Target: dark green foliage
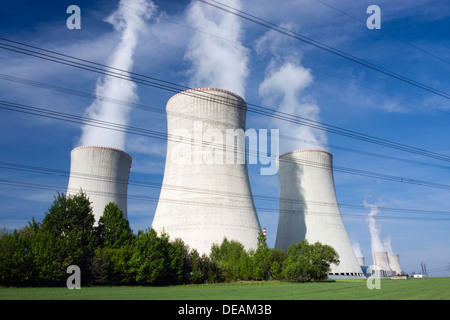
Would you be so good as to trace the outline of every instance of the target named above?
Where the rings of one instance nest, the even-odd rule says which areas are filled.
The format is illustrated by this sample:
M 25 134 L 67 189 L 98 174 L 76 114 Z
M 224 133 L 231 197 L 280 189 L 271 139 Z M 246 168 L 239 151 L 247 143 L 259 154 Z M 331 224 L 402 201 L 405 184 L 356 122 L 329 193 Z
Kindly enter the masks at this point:
M 35 277 L 34 272 L 35 269 L 32 264 L 33 258 L 30 251 L 30 242 L 31 244 L 30 233 L 28 230 L 22 229 L 18 231 L 8 232 L 4 228 L 0 235 L 0 278 L 1 284 L 9 286 L 10 285 L 22 286 L 25 285 L 31 285 L 34 277 Z
M 101 285 L 125 285 L 134 283 L 134 279 L 130 278 L 129 265 L 128 261 L 131 259 L 133 253 L 131 245 L 125 245 L 117 248 L 105 247 L 100 247 L 95 250 L 95 255 L 92 261 L 91 269 L 94 281 L 94 283 Z
M 332 263 L 339 263 L 338 256 L 335 250 L 331 247 L 317 242 L 313 244 L 309 244 L 305 239 L 299 242 L 290 246 L 288 250 L 288 256 L 283 266 L 283 275 L 286 280 L 301 281 L 322 280 L 326 279 Z
M 204 253 L 201 257 L 196 249 L 190 251 L 189 255 L 189 259 L 188 270 L 190 270 L 186 283 L 198 284 L 203 283 L 215 283 L 221 281 L 219 278 L 219 271 L 217 265 L 211 261 L 210 257 L 205 254 Z
M 50 242 L 51 246 L 42 245 L 38 248 L 41 250 L 53 250 L 60 253 L 56 264 L 49 253 L 42 263 L 51 271 L 59 275 L 49 278 L 53 280 L 49 284 L 54 284 L 65 283 L 66 273 L 66 268 L 70 265 L 76 265 L 80 267 L 82 274 L 82 282 L 86 284 L 90 279 L 90 266 L 97 240 L 94 230 L 94 224 L 95 220 L 89 199 L 82 191 L 81 193 L 72 196 L 68 196 L 58 193 L 52 205 L 46 214 L 37 233 L 46 233 L 43 237 L 51 237 L 53 241 Z M 47 265 L 58 267 L 57 271 Z M 44 267 L 42 264 L 37 266 L 39 269 Z
M 133 253 L 129 263 L 131 273 L 134 278 L 136 283 L 142 285 L 157 285 L 180 284 L 184 276 L 184 265 L 187 253 L 183 243 L 179 241 L 173 243 L 169 241 L 169 237 L 165 234 L 159 236 L 152 228 L 144 232 L 139 232 L 133 246 Z
M 257 248 L 253 255 L 253 269 L 252 278 L 258 280 L 268 280 L 271 275 L 271 259 L 270 253 L 271 249 L 267 246 L 266 239 L 263 233 L 261 231 L 258 237 L 258 243 Z
M 80 267 L 82 285 L 163 285 L 229 282 L 240 280 L 267 280 L 271 279 L 297 281 L 321 280 L 326 278 L 331 263 L 338 263 L 338 257 L 333 248 L 319 243 L 308 244 L 305 240 L 291 246 L 288 252 L 267 247 L 265 235 L 259 233 L 257 249 L 246 251 L 242 243 L 224 238 L 223 243 L 213 245 L 209 256 L 190 249 L 181 239 L 170 240 L 167 234 L 158 235 L 152 228 L 133 234 L 128 222 L 116 204 L 110 202 L 105 208 L 96 228 L 89 200 L 83 192 L 73 196 L 58 194 L 42 221 L 38 222 L 33 219 L 27 227 L 9 232 L 5 230 L 0 232 L 0 285 L 13 286 L 65 286 L 68 275 L 66 271 L 69 265 L 76 265 Z
M 123 213 L 117 205 L 117 204 L 111 202 L 105 206 L 103 214 L 100 218 L 98 224 L 97 230 L 96 230 L 99 243 L 97 245 L 112 248 L 118 248 L 125 245 L 129 245 L 132 243 L 134 235 L 129 225 L 129 222 L 123 217 Z
M 216 244 L 212 246 L 210 255 L 211 261 L 217 265 L 219 273 L 217 276 L 217 280 L 226 282 L 235 281 L 241 279 L 243 280 L 250 279 L 252 271 L 250 257 L 248 252 L 246 252 L 242 244 L 233 240 L 230 241 L 225 238 L 220 246 Z

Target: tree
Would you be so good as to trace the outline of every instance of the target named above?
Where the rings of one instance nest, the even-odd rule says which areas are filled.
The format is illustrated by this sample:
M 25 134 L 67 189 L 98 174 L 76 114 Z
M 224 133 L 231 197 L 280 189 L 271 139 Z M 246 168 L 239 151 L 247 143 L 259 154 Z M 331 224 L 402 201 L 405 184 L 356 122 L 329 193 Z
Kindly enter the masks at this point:
M 95 255 L 93 259 L 91 268 L 93 277 L 96 284 L 105 285 L 120 285 L 133 284 L 135 279 L 130 278 L 129 267 L 128 261 L 131 259 L 133 253 L 131 245 L 124 245 L 121 247 L 100 247 L 95 250 Z
M 271 271 L 270 255 L 271 249 L 267 246 L 266 238 L 262 232 L 259 231 L 257 248 L 254 253 L 252 259 L 253 257 L 253 267 L 252 278 L 258 280 L 265 280 L 269 279 Z
M 176 284 L 187 283 L 192 267 L 190 266 L 189 247 L 180 239 L 178 238 L 170 242 L 168 257 L 170 264 L 170 270 L 167 281 L 171 284 Z
M 324 245 L 319 242 L 310 245 L 307 240 L 303 240 L 295 244 L 292 244 L 288 249 L 288 256 L 283 266 L 283 273 L 286 280 L 302 281 L 322 280 L 327 278 L 331 263 L 339 264 L 338 255 L 334 249 L 330 246 Z
M 282 267 L 284 262 L 287 258 L 288 255 L 286 251 L 279 249 L 275 248 L 271 248 L 273 249 L 270 249 L 269 257 L 270 265 L 270 274 L 272 279 L 277 279 L 279 280 L 283 278 L 282 271 Z
M 29 230 L 25 229 L 16 230 L 9 232 L 4 228 L 0 233 L 0 285 L 11 286 L 21 286 L 34 284 L 35 275 L 35 271 L 32 254 L 30 249 L 31 237 Z
M 189 276 L 186 283 L 200 284 L 201 283 L 214 283 L 218 281 L 219 277 L 219 271 L 216 264 L 212 262 L 209 256 L 205 254 L 201 255 L 194 249 L 189 252 L 189 263 L 188 267 L 190 271 Z
M 79 194 L 68 196 L 58 193 L 52 205 L 49 209 L 40 225 L 38 232 L 44 232 L 39 236 L 52 239 L 56 251 L 60 253 L 57 260 L 62 264 L 57 267 L 64 272 L 64 277 L 66 277 L 66 268 L 70 265 L 76 265 L 80 267 L 83 281 L 88 281 L 90 276 L 90 268 L 91 260 L 94 254 L 94 246 L 97 241 L 94 230 L 94 225 L 95 219 L 92 212 L 91 203 L 86 195 L 81 190 Z M 51 255 L 47 255 L 47 259 L 43 256 L 37 258 L 41 264 L 40 268 L 47 268 L 49 264 L 56 266 Z M 38 246 L 36 249 L 49 250 L 42 246 Z
M 118 248 L 124 245 L 130 245 L 132 241 L 134 236 L 129 224 L 128 220 L 124 218 L 123 214 L 117 204 L 111 202 L 105 206 L 103 214 L 100 218 L 96 229 L 99 245 L 110 248 Z
M 159 285 L 172 284 L 173 279 L 170 274 L 173 270 L 171 264 L 171 259 L 170 254 L 171 250 L 171 244 L 167 234 L 163 234 L 159 237 L 155 230 L 151 228 L 145 232 L 139 231 L 136 239 L 133 245 L 133 251 L 132 256 L 129 262 L 130 270 L 137 284 L 148 285 Z
M 219 281 L 226 281 L 228 282 L 240 279 L 247 279 L 251 278 L 251 263 L 249 254 L 245 250 L 242 244 L 234 240 L 230 241 L 225 237 L 220 246 L 216 244 L 213 244 L 210 255 L 211 261 L 217 265 L 219 272 L 217 275 Z

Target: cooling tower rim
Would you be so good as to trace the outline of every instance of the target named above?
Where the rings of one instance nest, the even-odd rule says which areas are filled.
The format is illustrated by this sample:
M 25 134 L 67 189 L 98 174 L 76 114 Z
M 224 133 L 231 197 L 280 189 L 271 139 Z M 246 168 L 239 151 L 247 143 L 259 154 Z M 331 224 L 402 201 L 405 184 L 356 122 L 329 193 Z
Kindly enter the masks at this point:
M 71 150 L 71 153 L 77 150 L 87 148 L 105 149 L 107 149 L 117 151 L 122 153 L 129 157 L 131 159 L 132 159 L 131 155 L 124 151 L 117 148 L 110 147 L 106 146 L 96 145 L 87 145 L 83 146 L 80 146 L 75 148 Z
M 328 153 L 332 158 L 333 156 L 333 154 L 325 150 L 321 149 L 297 149 L 299 150 L 295 150 L 288 152 L 287 152 L 279 156 L 278 155 L 278 160 L 279 159 L 288 155 L 300 152 L 311 151 L 317 152 L 321 152 Z
M 214 88 L 207 87 L 203 88 L 195 88 L 186 90 L 179 92 L 171 97 L 168 101 L 180 95 L 191 92 L 200 91 L 214 91 L 221 92 L 225 93 L 230 94 L 244 101 L 245 101 L 241 96 L 231 91 L 223 89 L 218 88 Z

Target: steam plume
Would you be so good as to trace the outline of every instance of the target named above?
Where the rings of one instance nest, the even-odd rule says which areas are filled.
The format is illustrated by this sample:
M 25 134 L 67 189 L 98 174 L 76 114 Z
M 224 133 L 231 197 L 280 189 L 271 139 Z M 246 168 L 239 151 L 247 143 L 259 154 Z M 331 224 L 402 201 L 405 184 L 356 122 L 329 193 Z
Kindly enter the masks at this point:
M 283 43 L 279 35 L 275 35 L 273 31 L 270 31 L 257 41 L 257 46 L 267 48 L 277 51 L 280 46 L 284 50 L 283 55 L 290 60 L 282 60 L 278 58 L 273 58 L 267 68 L 266 72 L 266 76 L 259 88 L 259 94 L 263 99 L 265 104 L 272 106 L 278 106 L 277 111 L 286 113 L 316 121 L 319 121 L 319 108 L 313 98 L 302 94 L 305 89 L 313 83 L 313 77 L 310 70 L 302 66 L 295 50 L 289 55 L 289 46 Z M 284 121 L 274 118 L 271 124 L 272 128 L 280 128 L 280 135 L 284 136 L 280 141 L 280 153 L 305 148 L 316 148 L 327 149 L 327 139 L 326 134 L 322 131 L 313 129 L 306 126 Z
M 367 204 L 364 200 L 364 204 L 366 208 L 370 208 L 370 212 L 367 217 L 367 221 L 371 237 L 371 248 L 372 252 L 385 252 L 387 251 L 384 244 L 383 245 L 383 241 L 379 227 L 378 227 L 376 222 L 375 217 L 379 212 L 378 206 L 370 204 Z
M 150 17 L 151 13 L 155 11 L 156 7 L 151 1 L 143 0 L 121 0 L 118 9 L 111 15 L 104 20 L 112 24 L 116 32 L 120 37 L 120 41 L 116 49 L 110 57 L 107 64 L 112 67 L 118 68 L 128 72 L 132 69 L 134 61 L 133 56 L 138 40 L 140 31 L 144 28 L 145 19 Z M 96 87 L 96 94 L 99 96 L 107 96 L 111 98 L 131 102 L 137 102 L 136 86 L 133 82 L 112 77 L 105 77 L 98 79 Z M 112 131 L 86 125 L 82 127 L 82 135 L 79 141 L 79 145 L 99 145 L 112 147 L 124 150 L 125 142 L 125 136 L 124 132 Z M 105 101 L 101 99 L 97 99 L 88 107 L 85 113 L 87 117 L 120 124 L 127 124 L 129 115 L 128 116 L 129 109 Z
M 361 252 L 360 244 L 357 242 L 353 242 L 352 245 L 354 251 L 356 256 L 359 257 L 363 257 L 362 250 Z
M 216 35 L 221 38 L 225 39 L 238 44 L 234 45 L 223 41 L 222 39 L 214 38 L 208 35 L 200 33 L 195 34 L 190 40 L 185 57 L 192 63 L 192 67 L 188 72 L 191 78 L 190 87 L 212 87 L 224 89 L 231 91 L 244 97 L 245 89 L 245 81 L 248 75 L 248 50 L 238 45 L 241 41 L 242 36 L 241 25 L 239 18 L 203 4 L 197 1 L 193 1 L 189 6 L 187 14 L 188 21 L 192 24 L 194 28 Z M 225 4 L 237 9 L 241 9 L 240 1 L 236 0 L 230 0 Z

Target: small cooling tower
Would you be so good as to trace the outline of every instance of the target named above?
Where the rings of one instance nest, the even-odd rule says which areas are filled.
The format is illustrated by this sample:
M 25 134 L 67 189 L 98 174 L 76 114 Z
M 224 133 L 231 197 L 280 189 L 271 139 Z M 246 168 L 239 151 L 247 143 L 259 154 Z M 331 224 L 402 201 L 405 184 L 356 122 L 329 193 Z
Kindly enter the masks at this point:
M 372 252 L 373 264 L 378 267 L 379 270 L 383 271 L 384 275 L 386 276 L 391 274 L 391 270 L 389 264 L 388 253 L 386 252 Z
M 151 228 L 159 233 L 166 232 L 171 239 L 180 238 L 191 248 L 195 249 L 201 254 L 209 254 L 212 244 L 221 244 L 225 237 L 229 240 L 235 240 L 243 244 L 246 249 L 256 248 L 258 235 L 261 230 L 252 196 L 245 159 L 245 139 L 242 151 L 237 147 L 227 152 L 224 143 L 227 133 L 245 130 L 246 114 L 247 107 L 245 101 L 234 93 L 218 89 L 205 88 L 185 91 L 177 94 L 169 100 L 166 107 L 168 136 L 166 160 L 163 182 L 159 200 Z M 244 162 L 238 160 L 243 154 Z
M 389 266 L 393 273 L 394 273 L 397 275 L 403 274 L 403 272 L 400 266 L 399 259 L 399 254 L 388 254 Z
M 332 154 L 326 151 L 305 149 L 289 152 L 282 155 L 277 159 L 280 199 L 280 207 L 278 227 L 275 247 L 286 251 L 291 244 L 305 239 L 310 243 L 319 242 L 333 247 L 339 255 L 340 265 L 331 265 L 331 272 L 333 276 L 362 276 L 362 271 L 344 226 L 338 205 L 335 189 L 332 166 Z
M 364 257 L 360 256 L 357 256 L 357 259 L 360 266 L 365 266 L 365 261 Z
M 109 202 L 115 202 L 122 211 L 125 218 L 127 219 L 127 193 L 128 181 L 132 159 L 130 155 L 120 150 L 107 147 L 97 146 L 83 146 L 71 150 L 71 157 L 70 176 L 68 185 L 67 194 L 76 194 L 81 190 L 86 193 L 92 203 L 93 213 L 97 222 L 103 214 L 104 208 Z

